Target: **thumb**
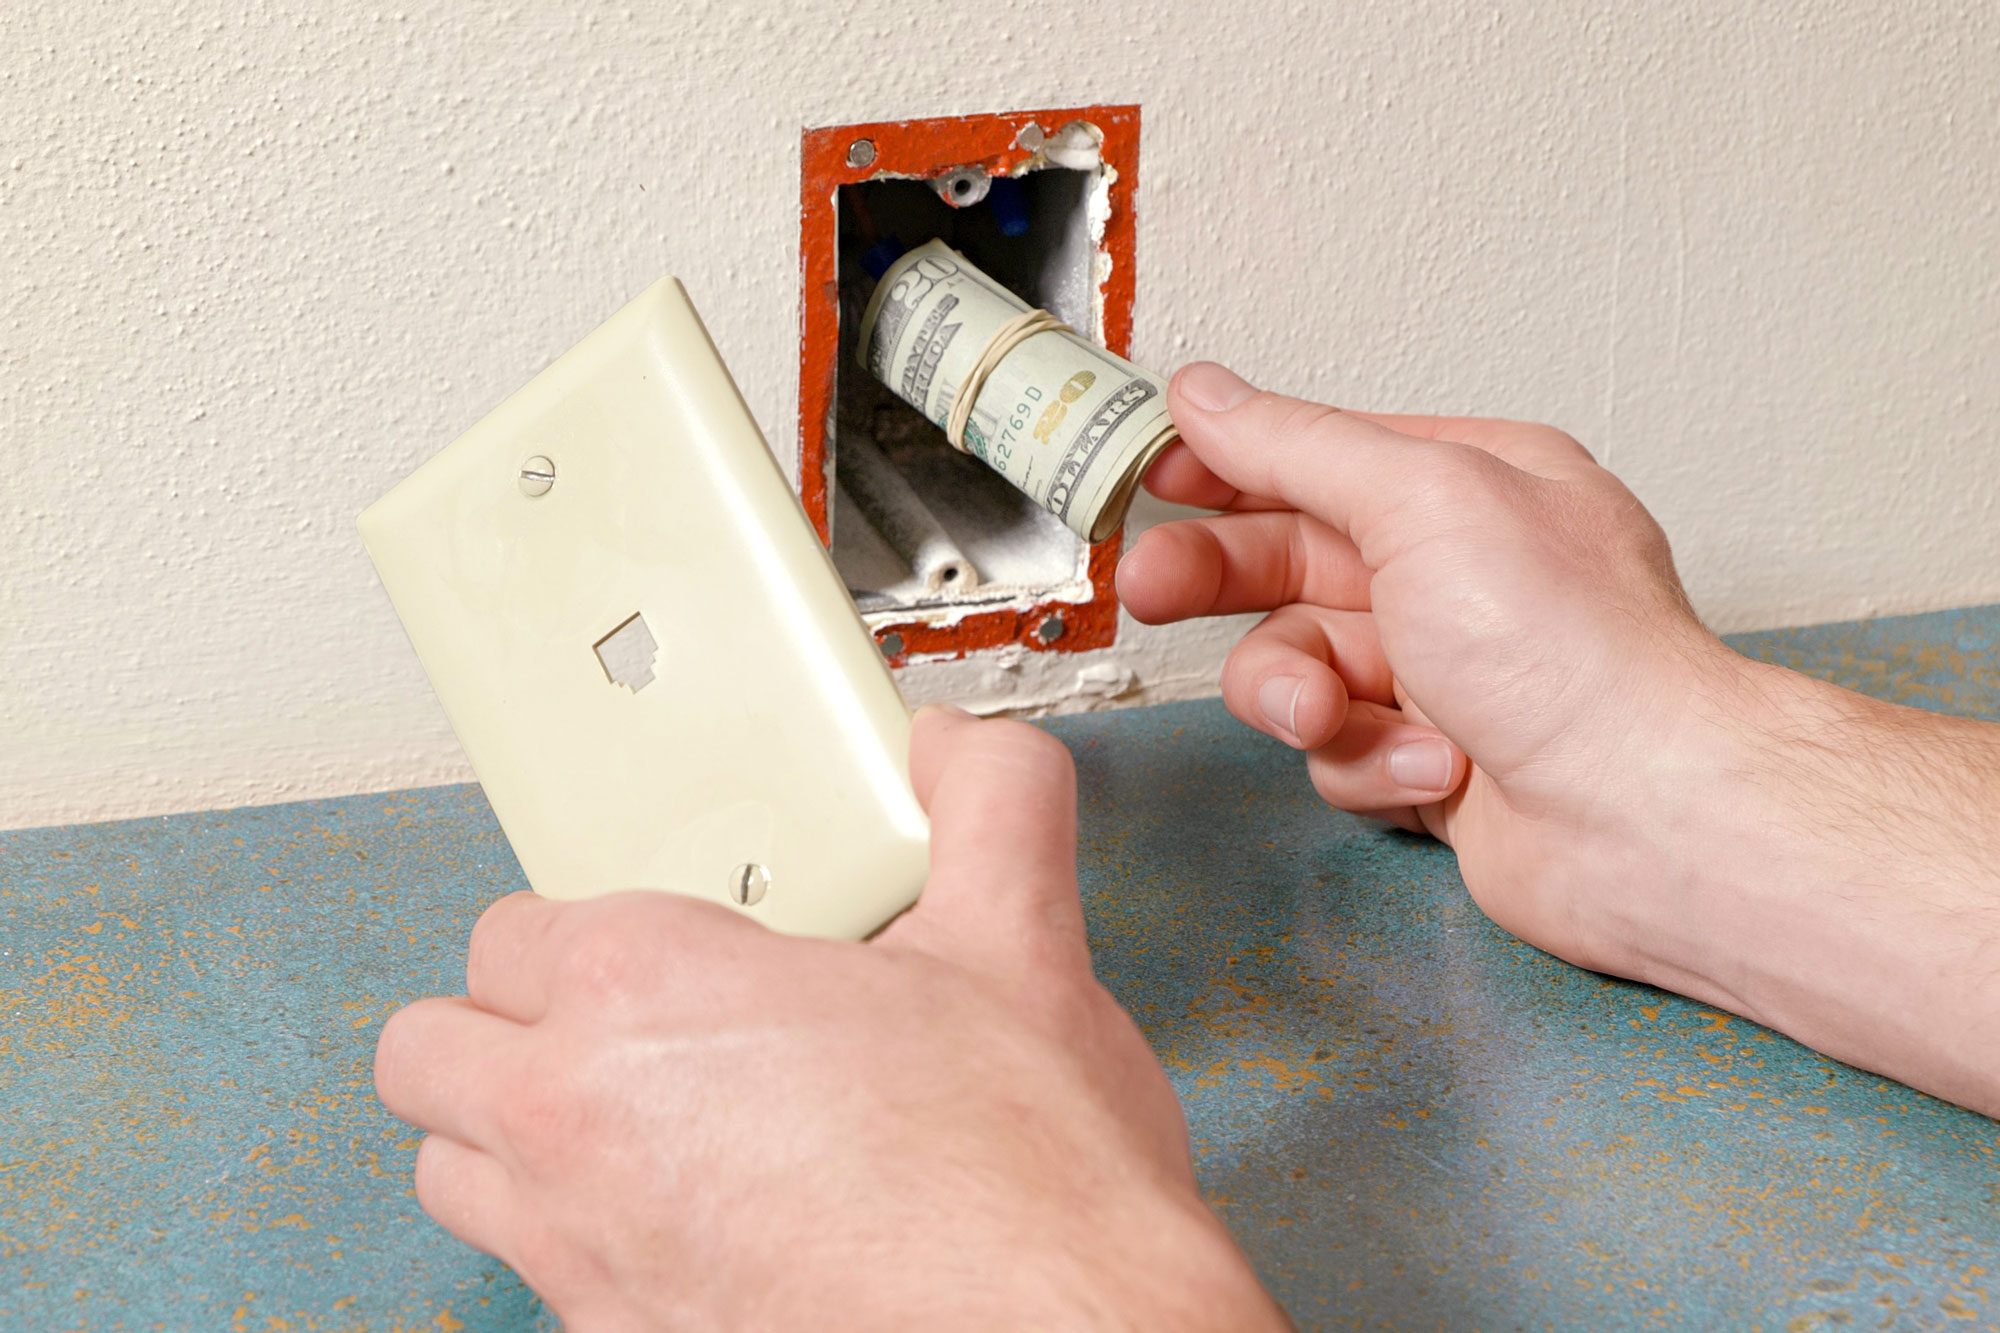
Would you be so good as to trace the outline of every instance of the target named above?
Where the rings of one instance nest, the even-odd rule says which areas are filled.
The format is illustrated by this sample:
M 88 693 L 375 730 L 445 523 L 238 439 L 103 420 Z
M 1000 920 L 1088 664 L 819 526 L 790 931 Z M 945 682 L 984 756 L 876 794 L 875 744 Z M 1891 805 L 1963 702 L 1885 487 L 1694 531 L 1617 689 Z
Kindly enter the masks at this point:
M 910 768 L 915 792 L 931 816 L 931 876 L 916 907 L 903 920 L 932 952 L 958 956 L 977 955 L 1007 971 L 1056 962 L 1089 965 L 1075 875 L 1076 799 L 1074 767 L 1067 749 L 1050 734 L 1022 722 L 978 719 L 957 709 L 931 707 L 919 711 L 913 730 Z
M 1475 512 L 1502 462 L 1466 444 L 1410 437 L 1363 417 L 1331 407 L 1260 391 L 1221 365 L 1202 361 L 1183 368 L 1169 386 L 1169 407 L 1183 440 L 1210 472 L 1237 490 L 1276 500 L 1329 524 L 1352 540 L 1369 566 L 1377 569 L 1396 549 Z

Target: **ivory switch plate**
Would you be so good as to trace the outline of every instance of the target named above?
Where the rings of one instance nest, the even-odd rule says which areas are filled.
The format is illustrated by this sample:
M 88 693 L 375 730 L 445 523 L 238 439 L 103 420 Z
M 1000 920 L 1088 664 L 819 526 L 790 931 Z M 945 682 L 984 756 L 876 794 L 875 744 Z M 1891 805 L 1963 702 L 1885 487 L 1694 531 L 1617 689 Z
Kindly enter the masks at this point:
M 660 281 L 366 511 L 358 525 L 392 601 L 533 888 L 549 897 L 571 899 L 636 888 L 682 892 L 728 904 L 786 933 L 861 938 L 914 901 L 927 871 L 927 824 L 906 777 L 908 716 L 884 663 L 679 282 Z

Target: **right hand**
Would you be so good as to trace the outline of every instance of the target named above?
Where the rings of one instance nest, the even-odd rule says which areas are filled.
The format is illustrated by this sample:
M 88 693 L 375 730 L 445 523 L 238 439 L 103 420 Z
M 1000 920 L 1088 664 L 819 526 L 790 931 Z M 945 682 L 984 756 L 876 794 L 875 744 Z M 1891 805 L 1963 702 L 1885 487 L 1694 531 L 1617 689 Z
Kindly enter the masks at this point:
M 1623 485 L 1559 430 L 1504 421 L 1361 415 L 1257 392 L 1217 365 L 1196 365 L 1176 376 L 1169 400 L 1185 441 L 1153 466 L 1147 484 L 1162 498 L 1229 512 L 1161 525 L 1139 539 L 1118 570 L 1118 592 L 1131 613 L 1149 623 L 1260 609 L 1272 613 L 1238 645 L 1223 671 L 1224 698 L 1237 717 L 1305 751 L 1314 783 L 1330 803 L 1434 834 L 1453 846 L 1472 897 L 1500 926 L 1566 960 L 1680 991 L 1773 1026 L 1824 1052 L 1992 1114 L 2000 1111 L 2000 986 L 1990 962 L 2000 948 L 2000 727 L 1896 706 L 1733 654 L 1700 624 L 1680 587 L 1662 530 Z
M 1198 363 L 1175 376 L 1169 399 L 1183 439 L 1150 470 L 1147 487 L 1166 500 L 1227 512 L 1164 524 L 1145 533 L 1122 561 L 1116 586 L 1127 610 L 1148 624 L 1251 611 L 1270 613 L 1232 652 L 1221 676 L 1224 701 L 1238 719 L 1303 751 L 1314 785 L 1330 804 L 1434 835 L 1455 847 L 1473 897 L 1504 928 L 1572 962 L 1634 976 L 1645 973 L 1602 886 L 1631 882 L 1629 860 L 1647 841 L 1643 821 L 1661 817 L 1702 742 L 1691 704 L 1721 689 L 1743 663 L 1700 624 L 1678 581 L 1663 532 L 1634 496 L 1570 437 L 1550 427 L 1492 420 L 1363 415 L 1257 391 L 1220 366 Z

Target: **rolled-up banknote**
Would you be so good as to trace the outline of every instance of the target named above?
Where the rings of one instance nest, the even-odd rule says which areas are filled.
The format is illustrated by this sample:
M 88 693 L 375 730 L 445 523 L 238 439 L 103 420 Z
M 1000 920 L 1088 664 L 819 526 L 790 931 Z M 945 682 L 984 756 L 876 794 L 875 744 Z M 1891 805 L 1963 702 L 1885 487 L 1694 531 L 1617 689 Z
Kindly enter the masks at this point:
M 1089 542 L 1102 541 L 1119 527 L 1146 467 L 1175 437 L 1162 380 L 1064 328 L 1026 336 L 972 386 L 975 395 L 961 445 Z M 885 270 L 862 319 L 858 340 L 861 363 L 890 390 L 942 429 L 947 429 L 957 396 L 997 334 L 1032 308 L 942 242 L 934 239 L 903 256 Z

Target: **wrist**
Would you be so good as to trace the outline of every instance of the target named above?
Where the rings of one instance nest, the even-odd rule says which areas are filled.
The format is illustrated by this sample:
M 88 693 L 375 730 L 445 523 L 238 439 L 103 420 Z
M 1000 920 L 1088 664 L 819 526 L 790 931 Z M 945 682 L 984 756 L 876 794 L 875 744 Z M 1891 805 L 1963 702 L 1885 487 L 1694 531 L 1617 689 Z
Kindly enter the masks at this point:
M 1052 1318 L 1042 1326 L 1106 1328 L 1142 1327 L 1189 1332 L 1288 1329 L 1292 1324 L 1260 1284 L 1250 1264 L 1218 1218 L 1192 1190 L 1164 1189 L 1118 1206 L 1098 1205 L 1070 1212 L 1075 1225 L 1061 1228 L 1047 1267 L 1064 1275 L 1050 1284 Z M 1044 1228 L 1040 1234 L 1045 1246 L 1057 1229 Z
M 1183 1333 L 1283 1330 L 1291 1327 L 1221 1223 L 1191 1188 L 1164 1184 L 1122 1189 L 1098 1176 L 1089 1191 L 1009 1188 L 978 1205 L 910 1221 L 912 1242 L 893 1256 L 850 1253 L 846 1262 L 761 1288 L 761 1307 L 730 1322 L 793 1326 L 1112 1329 L 1145 1327 Z M 827 1322 L 828 1306 L 847 1310 L 852 1323 Z
M 2000 903 L 2000 727 L 1891 705 L 1797 673 L 1734 656 L 1706 665 L 1690 694 L 1687 719 L 1653 775 L 1652 811 L 1643 832 L 1626 831 L 1637 860 L 1655 868 L 1625 904 L 1626 974 L 1741 1013 L 1832 1055 L 1976 1106 L 1990 1100 L 2000 1026 L 2000 993 L 1988 979 L 1995 935 L 1987 920 Z

